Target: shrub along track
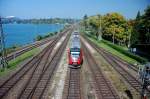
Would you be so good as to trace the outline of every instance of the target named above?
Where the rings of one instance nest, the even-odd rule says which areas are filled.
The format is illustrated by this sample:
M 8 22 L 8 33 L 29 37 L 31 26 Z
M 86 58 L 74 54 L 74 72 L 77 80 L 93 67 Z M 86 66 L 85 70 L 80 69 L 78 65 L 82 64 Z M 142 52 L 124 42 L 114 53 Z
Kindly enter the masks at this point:
M 13 59 L 15 56 L 15 58 L 25 53 L 26 52 L 27 52 L 33 49 L 34 48 L 36 48 L 45 44 L 55 39 L 56 39 L 57 36 L 55 36 L 51 38 L 48 38 L 39 42 L 26 46 L 20 48 L 14 52 L 8 55 L 6 59 L 8 60 L 6 61 L 9 61 Z M 66 31 L 62 32 L 62 34 L 68 31 L 69 30 L 64 30 Z
M 95 88 L 96 94 L 98 99 L 119 99 L 119 95 L 117 94 L 115 90 L 111 84 L 111 83 L 105 76 L 102 71 L 99 67 L 94 58 L 88 49 L 84 44 L 82 41 L 83 53 L 84 54 L 86 61 L 87 59 L 87 63 L 89 68 L 91 72 L 93 77 L 93 81 Z
M 87 37 L 84 37 L 93 48 L 95 48 L 98 53 L 103 56 L 106 61 L 121 75 L 138 93 L 141 93 L 141 83 L 128 71 L 124 68 L 122 67 L 124 66 L 128 66 L 129 68 L 135 70 L 133 71 L 137 71 L 135 67 L 132 68 L 133 65 L 128 64 L 122 60 L 118 58 L 116 58 L 116 57 L 105 50 L 99 47 L 88 39 L 85 38 Z
M 3 97 L 8 95 L 7 94 L 13 87 L 17 85 L 18 82 L 22 80 L 22 76 L 23 77 L 28 74 L 29 70 L 31 72 L 28 76 L 29 79 L 27 81 L 25 85 L 24 84 L 21 90 L 20 88 L 20 92 L 18 98 L 31 98 L 35 96 L 36 96 L 36 99 L 39 98 L 41 98 L 44 93 L 45 89 L 51 78 L 55 69 L 56 69 L 57 65 L 58 64 L 61 57 L 60 57 L 62 53 L 64 48 L 67 44 L 66 44 L 69 38 L 70 34 L 67 34 L 67 36 L 61 47 L 56 51 L 55 55 L 52 56 L 50 55 L 53 50 L 53 49 L 58 41 L 64 34 L 61 34 L 55 39 L 40 53 L 36 56 L 31 59 L 33 60 L 31 60 L 20 69 L 8 79 L 2 83 L 0 85 L 0 98 L 5 98 Z M 67 32 L 67 33 L 71 31 L 73 29 L 69 29 Z M 50 57 L 50 60 L 47 59 Z M 38 92 L 38 96 L 37 94 Z

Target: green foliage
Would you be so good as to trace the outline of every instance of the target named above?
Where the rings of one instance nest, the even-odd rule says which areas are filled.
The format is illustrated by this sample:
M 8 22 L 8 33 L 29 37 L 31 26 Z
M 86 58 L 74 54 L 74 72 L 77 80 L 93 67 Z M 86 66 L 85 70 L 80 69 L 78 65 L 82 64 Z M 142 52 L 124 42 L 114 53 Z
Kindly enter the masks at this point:
M 0 70 L 1 72 L 0 71 L 0 76 L 1 76 L 10 72 L 10 70 L 12 70 L 16 69 L 17 65 L 21 63 L 23 61 L 31 57 L 40 51 L 36 48 L 32 50 L 25 53 L 20 56 L 19 56 L 14 60 L 12 60 L 8 62 L 8 67 L 6 68 L 4 68 Z
M 88 28 L 89 29 L 92 31 L 91 34 L 97 36 L 95 37 L 99 38 L 97 37 L 101 35 L 104 39 L 110 40 L 108 41 L 113 41 L 113 40 L 117 43 L 121 45 L 128 45 L 129 41 L 129 37 L 131 33 L 132 27 L 130 26 L 128 26 L 128 22 L 121 14 L 117 13 L 109 13 L 105 15 L 104 16 L 98 15 L 88 17 L 88 19 L 86 19 L 87 20 Z M 84 19 L 85 21 L 85 17 Z
M 132 60 L 132 61 L 135 60 L 140 63 L 142 63 L 142 64 L 147 62 L 148 60 L 144 58 L 139 56 L 127 51 L 126 49 L 121 46 L 116 45 L 110 42 L 111 41 L 101 40 L 100 42 L 98 41 L 97 40 L 95 36 L 93 35 L 89 35 L 91 34 L 86 33 L 86 37 L 87 35 L 89 39 L 95 43 L 99 45 L 107 50 L 109 49 L 110 51 L 109 52 L 114 54 L 118 56 L 119 58 L 120 56 L 118 55 L 120 55 L 125 58 L 125 60 L 129 62 Z M 114 49 L 114 50 L 108 48 L 110 47 Z M 106 46 L 107 44 L 108 46 L 109 47 Z M 133 62 L 131 62 L 131 63 L 135 63 Z
M 101 16 L 102 15 L 98 15 L 87 17 L 85 14 L 83 21 L 81 25 L 82 25 L 88 28 L 85 30 L 89 30 L 91 31 L 91 35 L 95 35 L 98 39 L 98 37 L 100 34 L 103 38 L 113 42 L 117 44 L 130 47 L 135 45 L 136 44 L 150 43 L 150 10 L 150 6 L 148 6 L 145 10 L 144 14 L 142 16 L 138 10 L 138 12 L 135 20 L 126 20 L 121 14 L 117 13 L 109 13 L 105 15 Z M 85 24 L 87 25 L 89 26 L 85 26 Z
M 129 48 L 139 40 L 137 39 L 139 35 L 137 35 L 135 31 L 134 32 L 133 28 L 135 24 L 135 20 L 130 20 L 132 19 L 128 20 L 128 24 L 127 22 L 128 26 L 129 36 L 129 42 L 128 46 Z
M 17 22 L 15 23 L 22 24 L 22 23 L 25 24 L 56 24 L 54 23 L 66 24 L 64 23 L 73 24 L 75 22 L 81 21 L 77 19 L 65 18 L 48 18 L 46 19 L 14 19 L 16 20 L 12 19 L 3 19 L 2 22 L 4 24 L 12 23 Z
M 39 34 L 36 38 L 36 41 L 39 41 L 43 39 L 44 38 L 40 35 Z
M 38 35 L 35 40 L 38 41 L 39 41 L 46 38 L 51 37 L 57 34 L 59 32 L 55 32 L 53 33 L 48 33 L 47 35 L 41 36 L 43 35 Z
M 138 11 L 136 18 L 136 20 L 139 20 L 141 16 L 140 11 Z
M 8 65 L 8 69 L 9 68 L 13 66 L 15 66 L 26 59 L 27 59 L 35 54 L 36 51 L 37 53 L 37 49 L 34 49 L 30 51 L 23 54 L 24 55 L 18 56 L 15 60 L 11 60 Z
M 136 19 L 130 20 L 125 19 L 121 14 L 117 13 L 109 13 L 105 15 L 101 16 L 102 15 L 96 15 L 88 17 L 87 21 L 88 29 L 85 30 L 91 31 L 88 34 L 88 36 L 99 38 L 97 37 L 101 34 L 103 38 L 104 39 L 108 40 L 120 45 L 127 46 L 128 46 L 128 48 L 132 47 L 137 44 L 150 44 L 150 6 L 148 6 L 145 10 L 144 14 L 142 16 L 138 11 Z M 126 55 L 142 63 L 146 62 L 147 60 L 136 55 L 131 54 L 130 52 L 121 50 L 120 48 L 116 47 L 116 45 L 112 44 L 111 45 L 107 43 L 106 42 L 102 42 L 107 44 L 108 44 L 108 45 Z M 83 25 L 82 23 L 81 25 Z M 85 18 L 84 19 L 85 21 Z
M 84 15 L 83 19 L 83 23 L 85 27 L 85 30 L 88 26 L 88 23 L 87 22 L 88 16 L 86 15 Z
M 88 27 L 91 27 L 92 33 L 98 38 L 99 35 L 102 35 L 101 32 L 100 28 L 102 23 L 102 16 L 100 15 L 95 15 L 97 16 L 93 16 L 89 17 L 88 22 L 90 26 Z
M 59 32 L 54 32 L 53 35 L 55 35 Z M 61 33 L 63 30 L 60 30 Z
M 13 47 L 6 48 L 6 54 L 8 54 L 15 51 L 19 46 L 20 48 L 20 45 L 18 45 L 14 44 L 14 45 L 11 46 Z M 1 55 L 2 51 L 1 53 L 0 51 L 0 57 Z
M 139 11 L 137 14 L 137 17 L 136 17 L 134 26 L 133 31 L 135 34 L 135 35 L 139 35 L 137 36 L 136 37 L 136 42 L 132 43 L 135 44 L 141 44 L 150 43 L 150 6 L 148 6 L 145 10 L 144 14 L 142 15 L 141 16 Z
M 103 37 L 108 40 L 113 41 L 113 39 L 114 39 L 116 43 L 122 44 L 126 45 L 128 42 L 129 30 L 127 29 L 129 29 L 127 24 L 127 20 L 121 15 L 118 13 L 112 13 L 104 15 L 103 22 L 104 20 L 103 25 Z
M 113 48 L 121 53 L 122 53 L 131 58 L 132 58 L 141 63 L 146 63 L 148 61 L 146 59 L 136 55 L 125 50 L 121 47 L 111 43 L 107 41 L 103 40 L 102 42 Z

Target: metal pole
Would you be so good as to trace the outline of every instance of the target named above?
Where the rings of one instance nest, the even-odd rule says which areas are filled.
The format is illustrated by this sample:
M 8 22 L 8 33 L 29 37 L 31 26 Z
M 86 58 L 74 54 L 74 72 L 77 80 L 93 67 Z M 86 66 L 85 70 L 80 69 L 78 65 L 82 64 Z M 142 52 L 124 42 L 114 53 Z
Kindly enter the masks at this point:
M 129 39 L 128 48 L 130 48 L 131 44 L 131 31 L 129 34 Z
M 102 40 L 102 36 L 101 27 L 101 16 L 99 15 L 100 22 L 99 27 L 99 29 L 98 33 L 99 31 L 98 35 L 98 39 L 101 40 Z
M 13 58 L 15 61 L 16 55 L 16 51 L 15 51 L 13 56 L 15 57 Z
M 114 43 L 114 37 L 115 33 L 113 33 L 113 45 Z M 115 29 L 114 28 L 114 30 L 115 30 Z
M 148 44 L 150 42 L 150 38 L 149 29 L 148 27 Z
M 7 57 L 5 47 L 4 36 L 2 27 L 2 23 L 1 16 L 0 17 L 0 44 L 1 58 L 1 64 L 0 65 L 2 65 L 2 68 L 6 68 L 4 67 L 8 66 L 8 64 L 6 58 Z

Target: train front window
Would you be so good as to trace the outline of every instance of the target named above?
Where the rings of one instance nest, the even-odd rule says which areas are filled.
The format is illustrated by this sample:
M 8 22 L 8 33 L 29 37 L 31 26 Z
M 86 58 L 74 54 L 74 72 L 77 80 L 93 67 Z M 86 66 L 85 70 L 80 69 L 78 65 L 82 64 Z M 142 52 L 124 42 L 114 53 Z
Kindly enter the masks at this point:
M 78 52 L 71 52 L 72 59 L 73 58 L 78 58 L 80 53 Z

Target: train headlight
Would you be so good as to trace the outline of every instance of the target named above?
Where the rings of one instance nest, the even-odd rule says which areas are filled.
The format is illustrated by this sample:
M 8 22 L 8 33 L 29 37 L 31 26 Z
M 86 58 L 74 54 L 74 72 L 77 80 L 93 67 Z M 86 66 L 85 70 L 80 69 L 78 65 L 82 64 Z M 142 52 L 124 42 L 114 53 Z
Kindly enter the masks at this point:
M 150 90 L 150 85 L 149 86 L 148 84 L 147 89 Z

